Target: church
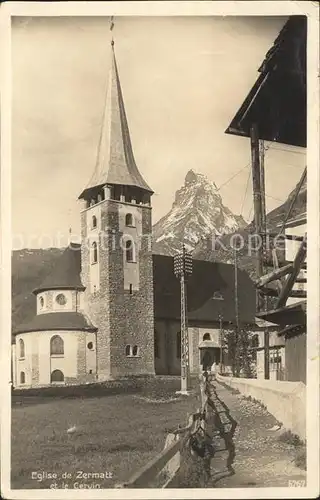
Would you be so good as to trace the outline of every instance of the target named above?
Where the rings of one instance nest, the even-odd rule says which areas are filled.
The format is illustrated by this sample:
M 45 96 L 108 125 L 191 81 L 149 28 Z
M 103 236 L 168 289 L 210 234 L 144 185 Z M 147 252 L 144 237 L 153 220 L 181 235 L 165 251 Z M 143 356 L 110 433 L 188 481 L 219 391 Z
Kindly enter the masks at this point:
M 36 303 L 36 314 L 30 322 L 20 325 L 13 333 L 15 341 L 12 346 L 12 364 L 13 386 L 17 388 L 46 387 L 52 385 L 85 384 L 135 376 L 179 375 L 181 362 L 180 309 L 180 284 L 174 273 L 172 257 L 152 254 L 152 190 L 138 169 L 134 157 L 114 49 L 113 40 L 111 46 L 112 54 L 107 97 L 97 163 L 90 181 L 79 195 L 81 206 L 81 244 L 70 243 L 44 282 L 33 291 Z M 234 266 L 230 264 L 193 260 L 193 272 L 187 283 L 187 307 L 189 346 L 189 367 L 192 375 L 201 372 L 204 351 L 210 352 L 212 363 L 221 361 L 221 328 L 233 329 L 236 322 Z M 238 316 L 241 324 L 255 326 L 255 287 L 246 272 L 238 270 Z M 227 353 L 222 353 L 224 366 L 228 365 Z

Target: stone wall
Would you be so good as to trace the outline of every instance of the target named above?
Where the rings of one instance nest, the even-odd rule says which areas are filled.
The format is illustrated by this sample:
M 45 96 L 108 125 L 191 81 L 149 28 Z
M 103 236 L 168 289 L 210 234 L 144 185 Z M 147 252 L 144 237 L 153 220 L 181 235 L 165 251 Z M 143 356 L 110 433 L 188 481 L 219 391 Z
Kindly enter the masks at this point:
M 243 395 L 250 396 L 265 405 L 267 409 L 278 421 L 282 423 L 284 427 L 300 437 L 301 441 L 306 439 L 306 386 L 301 382 L 293 382 L 237 378 L 229 377 L 222 377 L 218 375 L 216 379 L 238 390 Z
M 98 257 L 99 261 L 99 285 L 95 293 L 91 293 L 90 248 L 87 242 L 88 236 L 88 225 L 87 220 L 90 216 L 90 208 L 82 212 L 82 283 L 86 286 L 85 299 L 86 312 L 97 329 L 97 358 L 98 380 L 105 380 L 130 375 L 137 375 L 154 374 L 154 324 L 152 252 L 149 246 L 147 237 L 151 230 L 151 208 L 146 206 L 135 206 L 118 202 L 113 200 L 104 200 L 100 205 L 101 220 L 97 222 L 102 231 L 99 237 Z M 135 217 L 138 222 L 139 232 L 136 243 L 136 262 L 126 263 L 124 259 L 123 237 L 125 229 L 120 223 L 120 211 L 122 223 L 125 211 L 124 206 L 128 206 L 128 212 L 134 212 Z M 134 276 L 137 271 L 138 275 L 131 287 L 125 281 L 125 275 L 128 281 L 130 276 Z M 125 274 L 124 266 L 135 268 L 135 273 L 129 271 Z M 131 355 L 126 355 L 126 345 L 131 347 Z M 138 349 L 138 355 L 132 354 L 135 345 Z

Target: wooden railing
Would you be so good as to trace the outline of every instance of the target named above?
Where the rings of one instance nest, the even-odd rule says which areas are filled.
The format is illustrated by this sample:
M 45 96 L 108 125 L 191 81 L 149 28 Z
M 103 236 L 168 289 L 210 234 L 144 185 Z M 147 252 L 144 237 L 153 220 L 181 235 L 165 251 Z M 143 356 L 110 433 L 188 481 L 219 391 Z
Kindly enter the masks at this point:
M 188 440 L 191 434 L 195 431 L 203 417 L 207 403 L 206 386 L 206 378 L 201 375 L 200 383 L 201 405 L 197 412 L 189 416 L 187 424 L 184 428 L 179 428 L 167 435 L 164 449 L 158 454 L 147 464 L 134 473 L 127 482 L 121 484 L 116 486 L 118 488 L 143 488 L 150 487 L 165 488 L 170 484 L 180 468 L 181 462 L 181 452 L 183 447 L 187 445 Z

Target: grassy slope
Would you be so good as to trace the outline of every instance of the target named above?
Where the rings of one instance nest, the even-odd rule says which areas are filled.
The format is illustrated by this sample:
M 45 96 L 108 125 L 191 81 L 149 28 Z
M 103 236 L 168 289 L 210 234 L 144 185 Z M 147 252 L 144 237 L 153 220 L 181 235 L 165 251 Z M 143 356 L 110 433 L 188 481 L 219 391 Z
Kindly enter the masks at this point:
M 163 449 L 167 433 L 177 428 L 179 424 L 186 425 L 187 414 L 195 412 L 200 405 L 196 381 L 193 382 L 195 388 L 189 397 L 175 396 L 175 390 L 179 389 L 180 378 L 158 378 L 148 383 L 139 393 L 133 394 L 126 392 L 110 396 L 69 399 L 39 398 L 38 403 L 14 406 L 12 412 L 12 488 L 49 488 L 54 481 L 49 479 L 41 482 L 32 479 L 31 474 L 37 471 L 56 472 L 59 476 L 57 487 L 62 488 L 62 482 L 69 482 L 69 489 L 73 488 L 77 471 L 92 472 L 112 472 L 112 479 L 91 479 L 81 481 L 91 485 L 98 483 L 103 489 L 128 480 L 131 474 L 146 463 L 157 453 Z M 75 434 L 69 435 L 65 431 L 74 425 L 79 429 Z M 154 402 L 154 398 L 158 398 L 164 399 L 178 398 L 174 401 Z M 72 477 L 64 481 L 61 476 L 65 472 L 70 473 Z
M 62 253 L 63 249 L 55 248 L 47 249 L 26 249 L 14 251 L 12 255 L 12 324 L 13 328 L 23 322 L 30 320 L 36 312 L 36 302 L 32 291 L 35 287 L 39 286 L 52 269 L 57 259 Z

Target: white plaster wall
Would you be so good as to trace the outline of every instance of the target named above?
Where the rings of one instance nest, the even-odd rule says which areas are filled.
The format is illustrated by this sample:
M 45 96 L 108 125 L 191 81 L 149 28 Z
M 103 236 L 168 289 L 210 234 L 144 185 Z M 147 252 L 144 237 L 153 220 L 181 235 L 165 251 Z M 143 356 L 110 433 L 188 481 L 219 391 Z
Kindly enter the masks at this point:
M 75 310 L 75 307 L 73 307 L 73 299 L 72 301 L 73 290 L 54 290 L 52 293 L 52 312 L 57 312 L 66 311 L 70 312 Z M 61 305 L 57 303 L 56 299 L 59 294 L 60 296 L 60 293 L 64 295 L 67 301 L 65 305 Z
M 93 293 L 97 292 L 100 288 L 100 256 L 99 239 L 97 236 L 95 239 L 91 239 L 90 242 L 89 262 L 90 276 L 90 292 Z M 94 240 L 97 244 L 97 250 L 98 248 L 97 257 L 97 262 L 93 263 L 92 262 L 92 253 L 91 246 Z
M 260 379 L 264 379 L 264 350 L 258 350 L 257 353 L 257 378 Z
M 12 344 L 12 382 L 14 387 L 16 386 L 17 382 L 17 375 L 16 370 L 17 370 L 16 351 L 16 345 L 14 344 Z
M 211 334 L 210 335 L 210 340 L 215 343 L 215 347 L 220 347 L 220 329 L 214 328 L 199 328 L 199 344 L 203 342 L 203 336 L 207 333 Z
M 86 334 L 86 373 L 89 374 L 91 369 L 91 374 L 96 374 L 97 362 L 96 357 L 97 353 L 96 348 L 96 337 L 95 333 L 91 332 Z M 90 350 L 88 347 L 88 342 L 92 342 L 94 348 Z
M 48 292 L 46 291 L 44 292 L 38 293 L 36 297 L 37 312 L 38 316 L 40 314 L 46 313 L 50 311 L 51 312 L 48 306 Z M 41 307 L 40 302 L 41 298 L 43 298 L 44 302 L 43 307 Z
M 50 383 L 50 375 L 53 370 L 58 369 L 62 371 L 65 377 L 77 377 L 77 356 L 78 340 L 81 333 L 71 331 L 53 332 L 39 332 L 39 353 L 42 357 L 47 359 L 46 368 L 42 362 L 41 366 L 42 370 L 39 370 L 39 384 Z M 64 356 L 50 356 L 50 339 L 55 335 L 60 335 L 64 342 Z M 48 362 L 49 357 L 49 364 Z
M 301 241 L 293 240 L 286 239 L 285 247 L 286 251 L 286 260 L 291 261 L 293 261 L 300 246 L 301 245 Z M 294 227 L 290 227 L 285 229 L 285 234 L 287 235 L 302 236 L 306 233 L 307 229 L 307 225 L 306 224 L 302 224 Z
M 36 298 L 37 310 L 37 315 L 55 312 L 74 312 L 78 310 L 83 310 L 83 298 L 84 292 L 75 290 L 50 290 L 43 292 L 38 293 Z M 60 294 L 65 295 L 67 301 L 65 305 L 61 305 L 56 302 L 56 297 Z M 43 297 L 44 301 L 44 305 L 41 309 L 40 302 L 40 298 Z
M 87 239 L 81 243 L 89 246 L 89 252 L 90 284 L 90 292 L 93 293 L 99 290 L 100 286 L 100 253 L 99 242 L 100 240 L 99 235 L 101 230 L 105 231 L 108 228 L 101 228 L 101 209 L 102 203 L 105 203 L 105 201 L 101 201 L 86 210 Z M 93 242 L 97 242 L 98 255 L 97 253 L 98 258 L 97 263 L 92 264 L 92 246 Z M 97 224 L 96 228 L 92 228 L 92 219 L 94 215 L 97 219 Z
M 103 201 L 96 204 L 86 210 L 86 217 L 87 233 L 89 237 L 93 236 L 99 232 L 99 231 L 104 228 L 101 228 L 101 204 L 105 202 Z M 92 222 L 93 216 L 95 216 L 97 220 L 97 225 L 94 229 L 92 226 Z
M 221 377 L 218 375 L 218 380 L 222 381 L 228 385 L 239 390 L 241 394 L 252 397 L 264 404 L 269 412 L 287 429 L 298 435 L 302 440 L 306 440 L 306 387 L 304 383 L 300 382 L 249 379 L 229 377 Z
M 23 371 L 25 374 L 25 384 L 22 386 L 30 386 L 32 379 L 32 338 L 29 337 L 29 334 L 21 334 L 16 336 L 16 386 L 20 385 L 20 373 Z M 25 354 L 24 358 L 20 358 L 20 350 L 19 341 L 21 338 L 24 342 L 25 350 Z
M 30 332 L 16 336 L 16 343 L 21 337 L 25 342 L 25 359 L 16 359 L 16 370 L 17 374 L 16 387 L 22 387 L 20 383 L 20 372 L 25 370 L 26 378 L 26 383 L 22 386 L 30 386 L 32 385 L 32 354 L 38 354 L 39 363 L 38 368 L 39 374 L 39 380 L 38 385 L 46 385 L 50 384 L 50 377 L 53 370 L 58 369 L 62 371 L 65 377 L 77 377 L 77 361 L 78 341 L 84 333 L 73 331 L 47 331 L 43 332 Z M 64 340 L 64 356 L 50 356 L 50 340 L 54 335 L 58 335 Z M 33 367 L 35 370 L 38 367 Z
M 119 204 L 119 230 L 123 235 L 120 241 L 122 247 L 123 255 L 124 283 L 124 289 L 129 291 L 131 283 L 133 290 L 139 290 L 139 252 L 142 233 L 142 212 L 139 206 L 123 204 Z M 126 262 L 125 240 L 130 239 L 134 242 L 135 248 L 134 252 L 135 258 L 135 262 Z M 126 226 L 125 221 L 126 215 L 130 213 L 133 217 L 133 227 L 130 226 Z

